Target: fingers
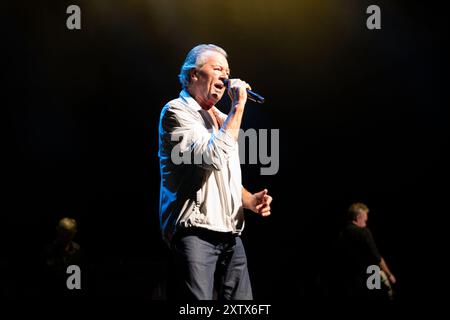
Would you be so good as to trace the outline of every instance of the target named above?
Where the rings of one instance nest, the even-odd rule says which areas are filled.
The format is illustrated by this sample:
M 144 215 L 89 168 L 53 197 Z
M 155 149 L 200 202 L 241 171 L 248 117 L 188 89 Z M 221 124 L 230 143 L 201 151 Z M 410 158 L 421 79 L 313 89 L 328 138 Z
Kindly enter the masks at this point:
M 264 202 L 268 204 L 269 206 L 272 201 L 273 199 L 271 196 L 267 195 L 265 195 L 264 198 Z
M 256 205 L 256 209 L 259 210 L 263 207 L 266 206 L 270 206 L 271 203 L 273 199 L 271 196 L 265 195 L 264 195 L 262 199 L 259 203 L 260 204 Z
M 269 216 L 271 213 L 271 209 L 269 205 L 265 204 L 261 207 L 262 208 L 258 210 L 258 214 L 260 214 L 262 216 Z
M 243 87 L 243 88 L 251 90 L 251 86 L 246 82 L 240 79 L 229 79 L 229 88 L 238 88 Z
M 265 189 L 261 191 L 256 193 L 257 194 L 255 194 L 259 202 L 260 201 L 264 200 L 264 197 L 267 195 L 268 191 L 269 190 Z
M 256 208 L 257 210 L 261 209 L 264 204 L 266 204 L 267 200 L 269 196 L 267 196 L 268 191 L 269 190 L 265 189 L 261 191 L 256 193 L 255 194 L 257 202 Z
M 397 283 L 396 282 L 396 277 L 395 279 L 394 275 L 391 274 L 389 277 L 390 282 L 393 284 Z
M 249 84 L 239 79 L 229 79 L 228 93 L 234 104 L 235 103 L 245 103 L 247 99 L 247 90 L 245 89 L 249 89 L 251 88 Z
M 256 207 L 257 213 L 263 216 L 269 216 L 271 213 L 271 209 L 270 205 L 273 200 L 271 196 L 267 194 L 269 190 L 265 189 L 264 190 L 258 193 L 259 199 L 261 199 L 259 203 Z

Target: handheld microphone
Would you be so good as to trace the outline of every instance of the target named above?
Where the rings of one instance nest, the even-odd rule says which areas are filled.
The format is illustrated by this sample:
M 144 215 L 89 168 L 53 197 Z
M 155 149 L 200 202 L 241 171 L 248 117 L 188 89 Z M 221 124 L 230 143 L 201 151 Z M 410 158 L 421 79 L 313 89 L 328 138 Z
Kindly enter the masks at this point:
M 258 94 L 248 89 L 247 90 L 247 95 L 248 99 L 252 101 L 260 104 L 264 103 L 265 99 L 265 98 Z M 228 79 L 224 79 L 223 82 L 226 87 L 228 87 L 229 83 L 229 81 Z

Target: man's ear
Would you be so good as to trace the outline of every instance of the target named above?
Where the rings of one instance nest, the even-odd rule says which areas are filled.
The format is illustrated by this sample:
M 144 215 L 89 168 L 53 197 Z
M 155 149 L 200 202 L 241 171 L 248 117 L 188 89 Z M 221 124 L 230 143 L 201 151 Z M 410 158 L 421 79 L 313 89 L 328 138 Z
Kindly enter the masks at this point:
M 198 71 L 194 68 L 195 69 L 191 69 L 189 72 L 189 79 L 192 80 L 198 80 Z

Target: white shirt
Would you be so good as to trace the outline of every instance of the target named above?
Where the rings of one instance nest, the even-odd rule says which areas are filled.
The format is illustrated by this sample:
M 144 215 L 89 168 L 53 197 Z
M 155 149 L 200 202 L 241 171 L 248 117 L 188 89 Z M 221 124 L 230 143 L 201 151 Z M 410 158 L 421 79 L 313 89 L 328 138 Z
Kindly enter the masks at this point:
M 210 114 L 205 110 L 190 96 L 188 92 L 183 90 L 179 98 L 166 103 L 161 112 L 159 130 L 159 152 L 161 180 L 160 197 L 160 225 L 164 239 L 169 243 L 178 228 L 195 226 L 222 232 L 231 232 L 240 234 L 244 227 L 244 217 L 242 201 L 242 192 L 241 171 L 239 158 L 238 143 L 223 129 L 216 130 Z M 224 120 L 228 117 L 213 106 L 215 112 Z

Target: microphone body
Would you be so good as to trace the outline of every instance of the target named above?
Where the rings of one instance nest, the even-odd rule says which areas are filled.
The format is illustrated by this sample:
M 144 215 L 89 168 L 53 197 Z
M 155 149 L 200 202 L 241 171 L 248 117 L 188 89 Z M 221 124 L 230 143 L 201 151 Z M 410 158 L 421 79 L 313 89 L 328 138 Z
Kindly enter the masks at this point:
M 260 95 L 256 93 L 251 90 L 247 89 L 247 98 L 252 101 L 260 104 L 264 103 L 265 99 L 265 98 Z M 229 84 L 229 81 L 230 80 L 226 79 L 222 81 L 227 88 Z

